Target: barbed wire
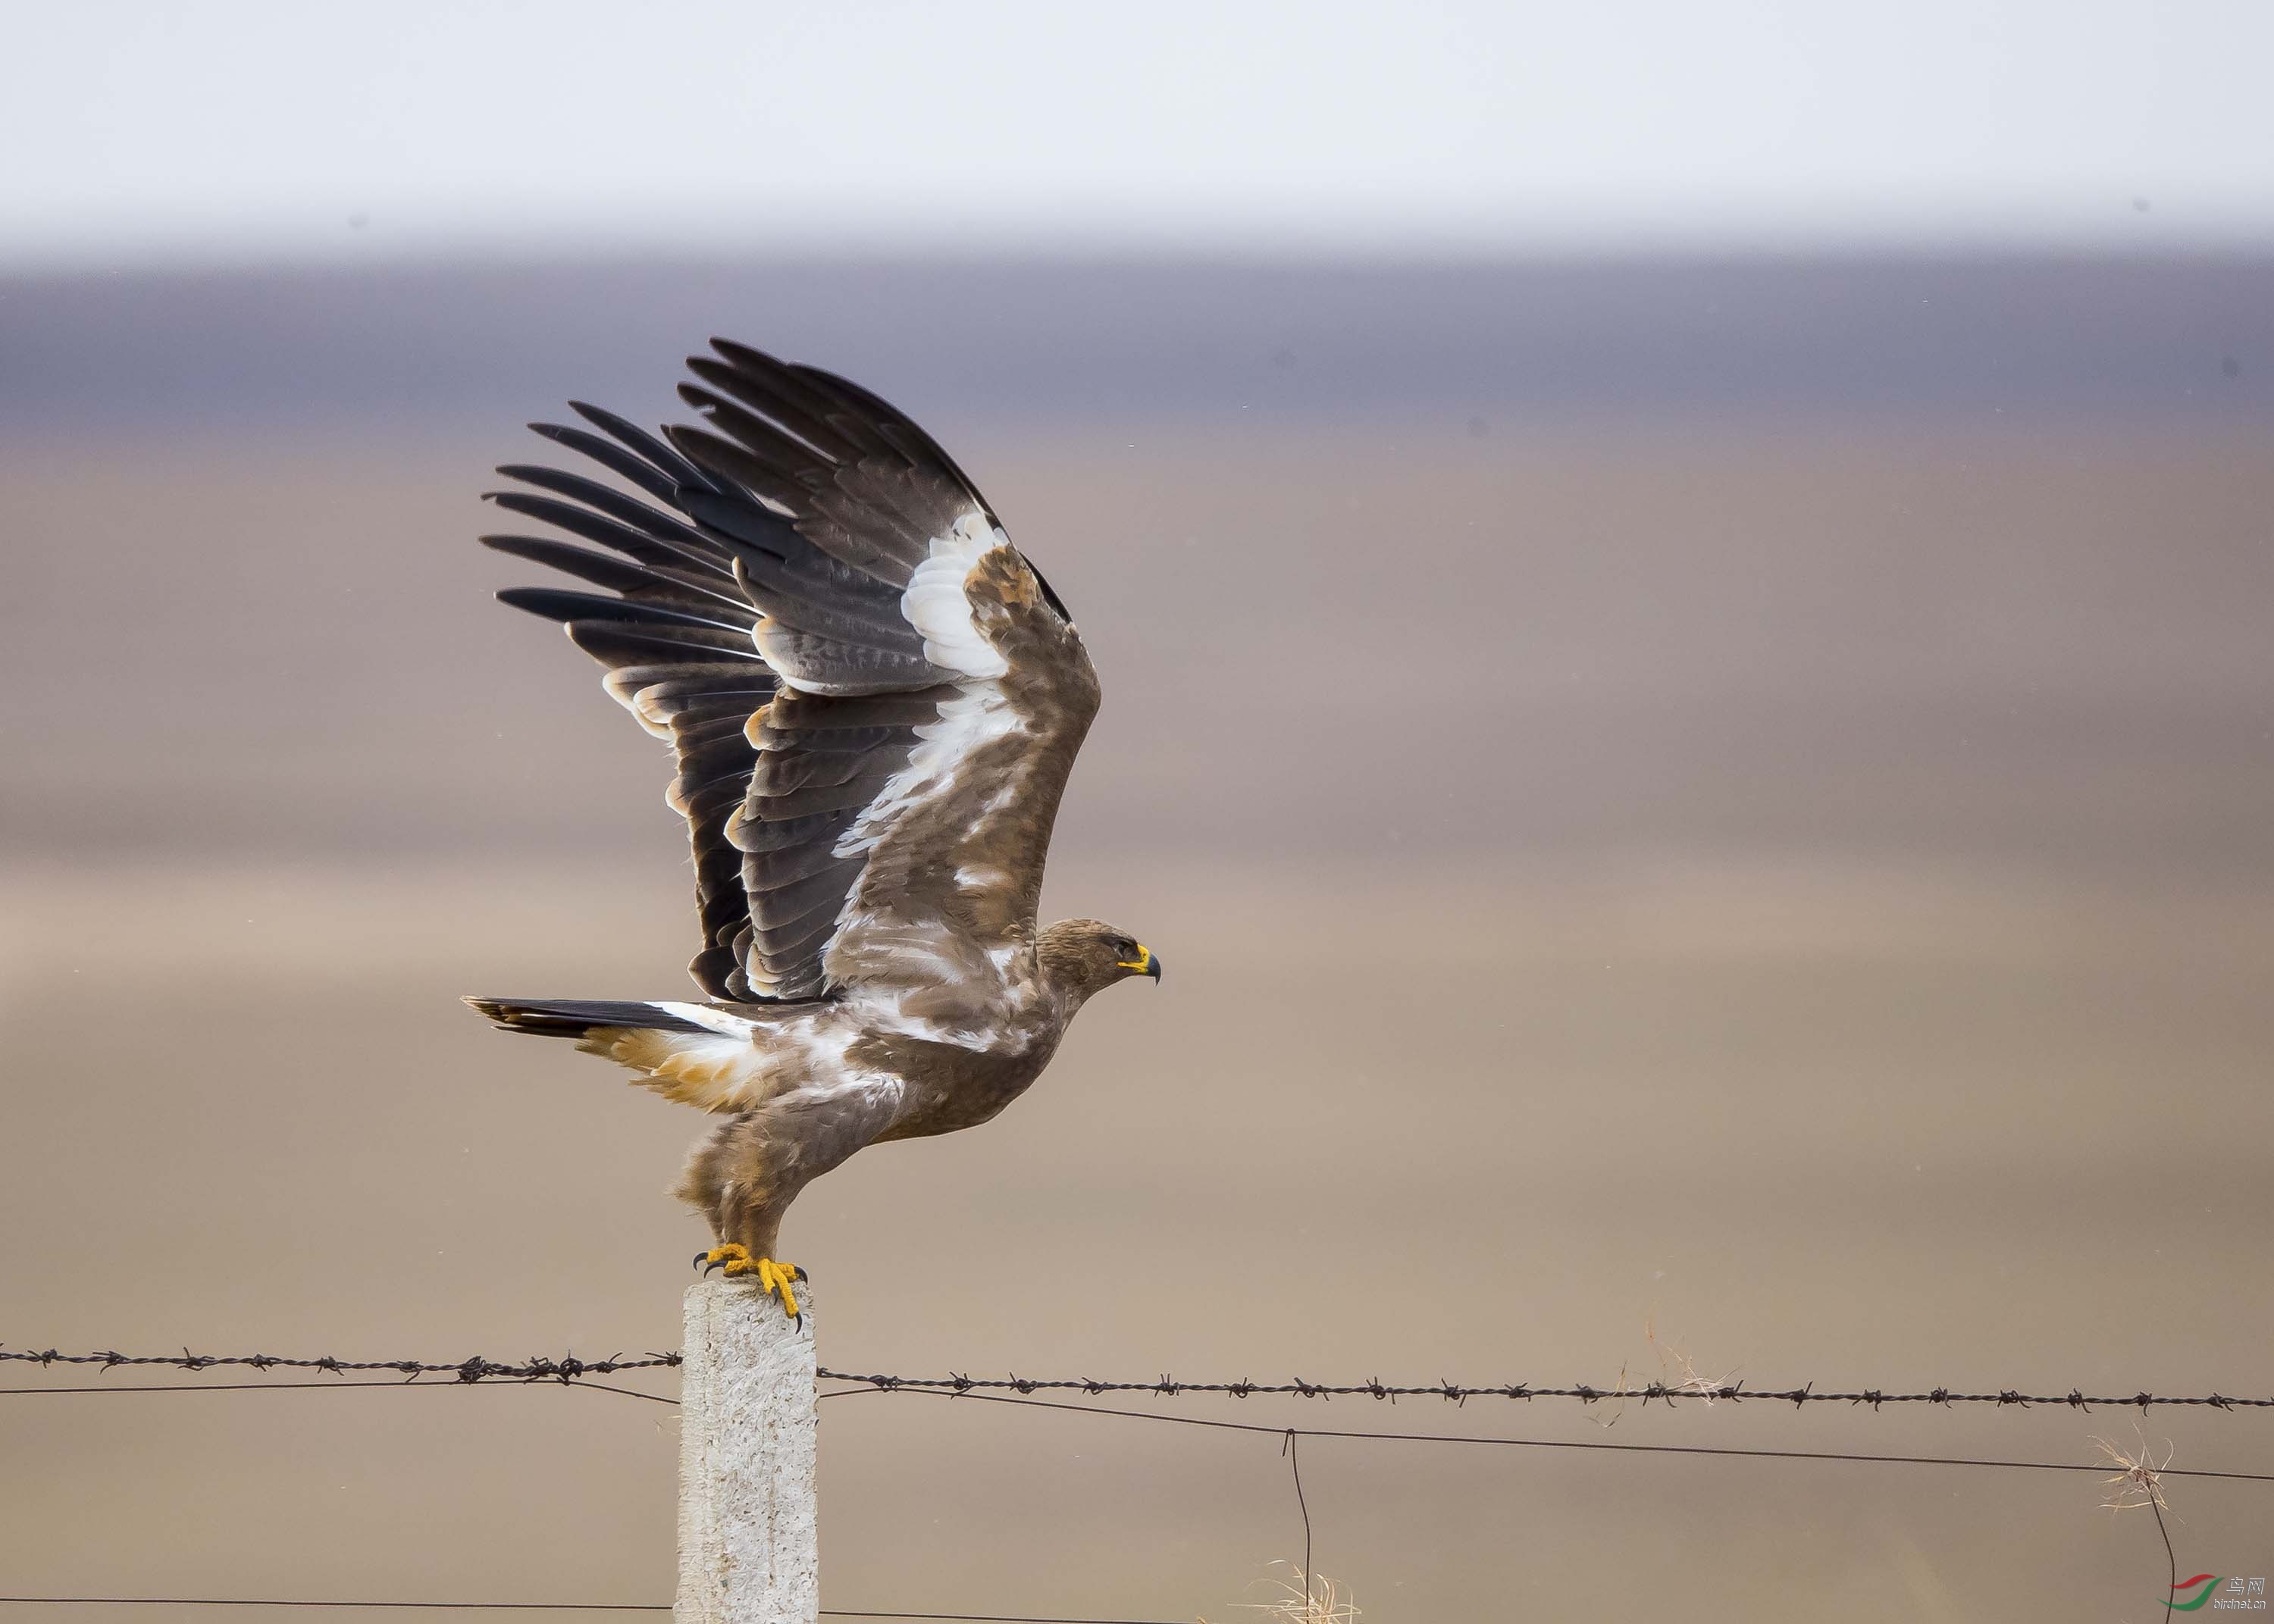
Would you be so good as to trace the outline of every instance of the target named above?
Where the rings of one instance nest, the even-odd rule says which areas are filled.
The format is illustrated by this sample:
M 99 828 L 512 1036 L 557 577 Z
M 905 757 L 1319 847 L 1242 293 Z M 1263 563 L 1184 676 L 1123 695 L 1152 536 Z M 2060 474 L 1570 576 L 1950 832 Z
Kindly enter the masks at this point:
M 1473 1398 L 1571 1398 L 1588 1403 L 1623 1399 L 1672 1402 L 1683 1398 L 1721 1402 L 1842 1402 L 1875 1408 L 1886 1404 L 1928 1403 L 1939 1405 L 2062 1406 L 2080 1410 L 2101 1407 L 2199 1406 L 2218 1409 L 2274 1408 L 2274 1397 L 2172 1396 L 2142 1392 L 2128 1396 L 2088 1395 L 2074 1388 L 2066 1395 L 2034 1395 L 2009 1389 L 1992 1393 L 1962 1393 L 1941 1387 L 1922 1392 L 1891 1392 L 1876 1389 L 1818 1392 L 1812 1382 L 1795 1390 L 1754 1389 L 1737 1383 L 1623 1381 L 1611 1386 L 1538 1387 L 1521 1383 L 1471 1386 L 1450 1382 L 1404 1387 L 1377 1381 L 1328 1385 L 1298 1380 L 1284 1383 L 1182 1381 L 1165 1376 L 1155 1381 L 1107 1381 L 1090 1379 L 974 1378 L 959 1374 L 931 1378 L 824 1371 L 823 1378 L 863 1383 L 885 1390 L 930 1390 L 956 1393 L 1008 1391 L 1024 1395 L 1047 1390 L 1079 1391 L 1095 1397 L 1114 1392 L 1174 1396 L 1188 1394 L 1222 1395 L 1238 1398 L 1274 1395 L 1316 1398 L 1362 1396 L 1388 1401 L 1408 1397 L 1431 1397 L 1458 1402 Z
M 1992 1459 L 1623 1442 L 1484 1437 L 1470 1434 L 1418 1433 L 1296 1427 L 1077 1404 L 994 1393 L 915 1385 L 863 1385 L 823 1390 L 817 1397 L 829 1399 L 893 1393 L 1060 1410 L 1077 1414 L 1137 1418 L 1276 1436 L 1420 1443 L 1484 1444 L 1549 1448 L 1682 1454 L 1736 1457 L 2105 1472 L 2106 1466 Z M 358 1388 L 440 1392 L 463 1389 L 467 1384 L 342 1380 L 310 1382 L 131 1385 L 109 1387 L 0 1387 L 0 1394 L 101 1395 L 303 1391 L 336 1392 Z M 578 1390 L 619 1395 L 676 1408 L 679 1399 L 580 1378 L 552 1384 Z M 2274 1483 L 2274 1475 L 2172 1468 L 2164 1475 Z M 527 1380 L 495 1386 L 539 1385 Z
M 673 1604 L 483 1601 L 456 1601 L 184 1597 L 0 1596 L 0 1604 L 65 1605 L 244 1606 L 287 1609 L 438 1610 L 463 1611 L 666 1613 L 674 1611 Z M 1043 1615 L 1015 1615 L 823 1608 L 820 1617 L 930 1621 L 939 1624 L 1171 1624 L 1174 1621 Z
M 1585 1440 L 1570 1440 L 1299 1427 L 1100 1406 L 975 1392 L 958 1394 L 920 1386 L 890 1388 L 860 1387 L 836 1389 L 820 1395 L 825 1398 L 847 1397 L 872 1393 L 892 1392 L 1101 1417 L 1129 1418 L 1273 1437 L 1677 1455 L 1723 1457 L 1986 1468 L 2106 1475 L 2106 1463 L 2083 1463 L 1968 1457 L 1954 1457 Z M 2274 1484 L 2274 1474 L 2166 1467 L 2157 1475 Z
M 2038 1394 L 2007 1388 L 1992 1392 L 1961 1392 L 1940 1387 L 1915 1392 L 1865 1388 L 1817 1391 L 1813 1382 L 1786 1389 L 1752 1388 L 1741 1382 L 1621 1380 L 1608 1385 L 1538 1386 L 1519 1382 L 1476 1385 L 1449 1381 L 1401 1386 L 1372 1380 L 1361 1382 L 1186 1380 L 1165 1375 L 1152 1380 L 1110 1380 L 1087 1377 L 976 1377 L 958 1373 L 932 1377 L 842 1372 L 825 1367 L 817 1372 L 820 1379 L 858 1383 L 882 1390 L 930 1390 L 951 1393 L 1072 1391 L 1095 1396 L 1120 1393 L 1170 1397 L 1186 1395 L 1333 1397 L 1427 1398 L 1463 1403 L 1471 1399 L 1574 1399 L 1585 1403 L 1624 1400 L 1672 1403 L 1685 1399 L 1732 1402 L 1838 1403 L 1876 1409 L 1891 1404 L 2093 1408 L 2201 1407 L 2218 1410 L 2274 1409 L 2274 1397 L 2160 1395 L 2144 1390 L 2130 1395 Z M 157 1366 L 194 1371 L 222 1367 L 309 1369 L 334 1373 L 391 1371 L 413 1382 L 424 1375 L 447 1375 L 463 1385 L 491 1380 L 570 1382 L 629 1371 L 679 1367 L 682 1357 L 675 1351 L 592 1360 L 538 1356 L 508 1364 L 477 1355 L 451 1364 L 406 1359 L 357 1360 L 265 1355 L 127 1355 L 110 1350 L 75 1353 L 0 1348 L 0 1361 L 116 1368 Z
M 1736 1382 L 1620 1382 L 1608 1387 L 1541 1387 L 1522 1383 L 1492 1385 L 1286 1382 L 1108 1381 L 1092 1378 L 933 1377 L 849 1373 L 820 1367 L 817 1379 L 854 1384 L 819 1393 L 823 1400 L 893 1393 L 1202 1427 L 1280 1437 L 1302 1523 L 1306 1584 L 1311 1570 L 1313 1530 L 1297 1453 L 1298 1439 L 1308 1438 L 1927 1465 L 2105 1474 L 2105 1464 L 1626 1442 L 1296 1427 L 1078 1403 L 1031 1396 L 1044 1391 L 1178 1396 L 1182 1395 L 1419 1398 L 1463 1402 L 1472 1398 L 1573 1398 L 1584 1402 L 1769 1400 L 1790 1403 L 1840 1402 L 1877 1410 L 1888 1402 L 2068 1408 L 2183 1405 L 2219 1409 L 2274 1409 L 2274 1399 L 2172 1395 L 2089 1396 L 2074 1388 L 2066 1394 L 1849 1391 L 1749 1389 Z M 619 1372 L 679 1366 L 677 1352 L 592 1360 L 538 1357 L 511 1364 L 477 1356 L 453 1363 L 245 1355 L 125 1355 L 109 1350 L 80 1354 L 0 1348 L 0 1361 L 73 1366 L 316 1370 L 330 1380 L 0 1388 L 0 1393 L 121 1393 L 426 1387 L 552 1383 L 677 1405 L 674 1398 L 590 1380 Z M 219 1605 L 382 1609 L 640 1612 L 667 1610 L 664 1604 L 478 1602 L 301 1601 L 267 1598 L 0 1597 L 0 1604 Z M 1149 1624 L 1155 1621 L 1013 1615 L 825 1609 L 823 1616 L 980 1624 Z M 2165 1468 L 2157 1475 L 2274 1484 L 2274 1474 Z M 346 1372 L 395 1372 L 399 1382 L 352 1379 Z M 448 1375 L 451 1381 L 419 1383 L 424 1375 Z
M 672 1604 L 568 1602 L 452 1601 L 188 1597 L 8 1596 L 0 1596 L 0 1605 L 230 1606 L 326 1609 L 596 1612 L 669 1612 Z M 884 1615 L 917 1617 L 923 1615 Z
M 539 1356 L 517 1363 L 502 1363 L 478 1355 L 453 1363 L 430 1363 L 413 1359 L 344 1360 L 330 1356 L 296 1357 L 262 1354 L 212 1356 L 184 1351 L 177 1355 L 127 1355 L 107 1350 L 70 1355 L 53 1349 L 33 1350 L 0 1349 L 0 1361 L 104 1367 L 162 1366 L 192 1371 L 225 1367 L 311 1369 L 334 1372 L 394 1371 L 411 1380 L 426 1374 L 448 1374 L 463 1384 L 489 1380 L 574 1380 L 588 1376 L 651 1368 L 677 1368 L 682 1362 L 679 1352 L 656 1353 L 629 1359 L 619 1355 L 599 1360 L 584 1360 L 571 1355 L 558 1359 Z

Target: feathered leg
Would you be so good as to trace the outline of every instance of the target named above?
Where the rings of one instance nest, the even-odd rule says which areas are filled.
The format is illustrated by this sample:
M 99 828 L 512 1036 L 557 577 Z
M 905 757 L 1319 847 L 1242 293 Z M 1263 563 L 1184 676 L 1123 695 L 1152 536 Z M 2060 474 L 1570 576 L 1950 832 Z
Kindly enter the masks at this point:
M 724 1121 L 694 1152 L 674 1192 L 706 1216 L 718 1244 L 697 1260 L 733 1275 L 753 1274 L 766 1292 L 779 1296 L 793 1317 L 798 1312 L 791 1286 L 804 1272 L 774 1258 L 780 1226 L 787 1207 L 806 1184 L 838 1165 L 887 1129 L 896 1101 L 862 1089 L 819 1095 L 792 1094 Z

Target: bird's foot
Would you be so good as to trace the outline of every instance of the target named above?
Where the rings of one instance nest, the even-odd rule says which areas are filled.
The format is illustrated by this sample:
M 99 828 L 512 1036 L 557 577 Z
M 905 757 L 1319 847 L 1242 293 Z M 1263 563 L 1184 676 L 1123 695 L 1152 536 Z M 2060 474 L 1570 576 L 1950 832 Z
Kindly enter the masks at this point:
M 806 1280 L 806 1273 L 802 1267 L 764 1258 L 753 1258 L 746 1247 L 735 1243 L 725 1243 L 697 1256 L 695 1262 L 707 1274 L 715 1267 L 727 1277 L 754 1276 L 764 1294 L 779 1297 L 787 1313 L 794 1320 L 802 1314 L 793 1290 L 794 1285 Z

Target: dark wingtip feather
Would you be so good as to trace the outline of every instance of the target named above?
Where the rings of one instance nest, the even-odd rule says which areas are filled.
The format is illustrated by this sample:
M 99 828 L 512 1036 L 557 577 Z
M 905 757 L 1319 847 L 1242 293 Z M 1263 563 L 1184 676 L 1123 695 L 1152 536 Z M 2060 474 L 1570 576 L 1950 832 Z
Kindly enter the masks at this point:
M 653 436 L 618 413 L 586 402 L 573 399 L 566 402 L 574 412 L 595 426 L 629 444 L 636 445 L 643 441 L 652 442 Z
M 709 485 L 707 477 L 673 452 L 661 440 L 616 413 L 584 402 L 573 400 L 568 402 L 573 411 L 637 455 L 648 461 L 666 476 L 683 483 Z
M 748 628 L 727 620 L 659 605 L 556 588 L 512 588 L 497 593 L 498 600 L 517 609 L 563 622 L 584 620 L 601 620 L 647 626 L 684 627 L 736 633 Z
M 580 427 L 569 427 L 564 423 L 528 423 L 528 430 L 534 434 L 539 434 L 557 446 L 567 446 L 574 450 L 584 449 L 584 441 L 592 441 L 591 430 L 584 430 Z
M 538 589 L 516 588 L 502 590 L 494 594 L 495 599 L 502 604 L 549 620 L 561 621 L 564 618 L 552 612 L 551 606 L 531 601 L 531 596 Z
M 787 372 L 792 370 L 791 365 L 774 355 L 743 342 L 715 335 L 709 341 L 712 350 L 735 366 L 760 372 Z

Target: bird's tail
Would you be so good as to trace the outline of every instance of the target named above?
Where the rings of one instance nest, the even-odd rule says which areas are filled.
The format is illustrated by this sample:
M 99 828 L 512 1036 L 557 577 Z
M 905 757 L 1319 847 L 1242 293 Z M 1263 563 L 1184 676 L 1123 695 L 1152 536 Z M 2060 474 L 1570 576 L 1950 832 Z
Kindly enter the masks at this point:
M 632 1001 L 531 1000 L 469 997 L 463 1000 L 504 1031 L 576 1040 L 578 1049 L 616 1061 L 639 1074 L 642 1084 L 666 1098 L 715 1112 L 744 1110 L 762 1101 L 768 1057 L 754 1040 L 757 1026 L 750 1019 L 704 1005 Z
M 631 1001 L 534 1000 L 468 996 L 463 1001 L 503 1030 L 525 1034 L 583 1040 L 600 1027 L 707 1034 L 712 1030 L 656 1003 Z

